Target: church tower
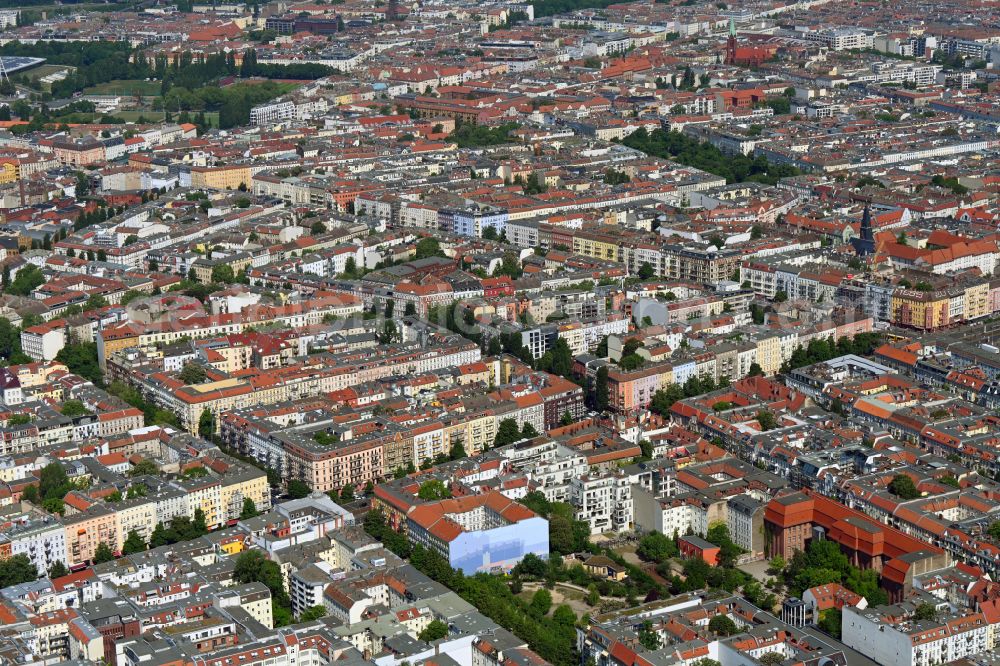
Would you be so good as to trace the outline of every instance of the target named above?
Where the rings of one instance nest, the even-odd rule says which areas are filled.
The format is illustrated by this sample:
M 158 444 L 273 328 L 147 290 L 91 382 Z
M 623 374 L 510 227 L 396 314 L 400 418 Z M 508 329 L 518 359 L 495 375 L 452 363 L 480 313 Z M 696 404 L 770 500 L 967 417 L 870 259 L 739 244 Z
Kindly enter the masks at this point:
M 733 18 L 730 18 L 729 27 L 729 34 L 726 49 L 726 64 L 735 65 L 736 61 L 737 43 L 735 22 Z
M 871 217 L 870 202 L 865 205 L 860 227 L 860 235 L 851 239 L 850 241 L 857 254 L 862 257 L 874 254 L 876 250 L 873 227 Z

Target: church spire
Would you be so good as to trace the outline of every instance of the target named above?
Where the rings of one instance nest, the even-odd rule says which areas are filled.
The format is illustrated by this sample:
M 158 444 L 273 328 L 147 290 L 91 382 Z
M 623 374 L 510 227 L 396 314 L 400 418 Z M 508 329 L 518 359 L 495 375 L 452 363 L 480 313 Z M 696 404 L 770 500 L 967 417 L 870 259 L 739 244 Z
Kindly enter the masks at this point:
M 735 21 L 733 17 L 731 17 L 729 23 L 729 37 L 736 37 L 736 32 Z
M 866 240 L 873 240 L 873 232 L 871 220 L 870 202 L 866 202 L 860 228 L 862 238 Z

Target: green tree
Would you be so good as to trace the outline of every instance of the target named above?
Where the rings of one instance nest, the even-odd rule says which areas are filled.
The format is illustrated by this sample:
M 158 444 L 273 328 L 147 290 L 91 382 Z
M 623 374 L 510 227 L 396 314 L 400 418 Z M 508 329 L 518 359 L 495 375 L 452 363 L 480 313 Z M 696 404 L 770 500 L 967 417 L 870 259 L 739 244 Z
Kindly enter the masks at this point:
M 145 542 L 136 530 L 130 530 L 124 543 L 122 551 L 124 555 L 128 555 L 141 552 L 146 550 L 147 546 Z
M 303 481 L 297 479 L 293 479 L 288 482 L 288 493 L 291 498 L 296 499 L 300 499 L 309 495 L 311 491 L 310 487 Z
M 912 479 L 908 476 L 904 474 L 897 474 L 889 484 L 888 489 L 891 493 L 903 500 L 910 500 L 915 499 L 921 496 Z
M 51 579 L 59 578 L 67 575 L 71 572 L 61 560 L 57 560 L 49 567 L 48 576 Z
M 232 284 L 237 280 L 232 267 L 227 264 L 219 264 L 214 266 L 211 272 L 211 282 L 218 284 Z
M 207 369 L 202 365 L 195 362 L 187 362 L 178 374 L 178 378 L 186 384 L 191 385 L 201 384 L 207 380 Z
M 96 343 L 88 342 L 67 344 L 56 354 L 56 360 L 65 365 L 71 372 L 80 376 L 98 386 L 103 386 L 103 374 L 98 363 Z
M 6 289 L 7 293 L 14 295 L 24 296 L 28 296 L 32 294 L 36 288 L 45 282 L 45 277 L 41 270 L 33 264 L 25 264 L 17 273 L 15 277 L 8 285 Z
M 67 494 L 72 488 L 65 470 L 61 464 L 57 462 L 52 462 L 43 467 L 39 474 L 39 494 L 42 499 L 61 498 Z
M 552 603 L 552 598 L 551 594 L 548 590 L 541 588 L 535 592 L 531 599 L 530 610 L 537 615 L 546 615 L 550 610 Z
M 162 522 L 158 522 L 150 536 L 149 548 L 156 548 L 175 543 L 179 541 L 179 537 L 175 531 L 165 526 Z
M 659 650 L 662 644 L 660 637 L 652 628 L 652 623 L 648 620 L 643 623 L 642 629 L 639 632 L 638 636 L 641 644 L 647 650 L 652 651 Z
M 422 239 L 416 243 L 415 250 L 415 259 L 420 259 L 432 257 L 443 257 L 445 256 L 440 247 L 438 240 L 432 237 L 428 237 Z
M 577 618 L 575 614 L 569 606 L 565 604 L 562 604 L 553 611 L 552 617 L 557 623 L 572 626 L 576 623 Z
M 89 413 L 81 401 L 73 399 L 62 402 L 62 415 L 71 418 L 88 414 Z
M 135 300 L 143 297 L 144 293 L 134 289 L 130 289 L 123 295 L 119 302 L 122 305 L 127 305 Z M 150 270 L 152 271 L 156 271 L 151 265 Z
M 88 298 L 83 306 L 83 311 L 89 311 L 103 308 L 108 306 L 108 302 L 102 295 L 96 294 L 91 294 Z
M 198 429 L 199 435 L 206 439 L 211 438 L 215 431 L 215 421 L 212 412 L 206 408 L 202 412 L 199 418 Z
M 455 143 L 461 148 L 470 148 L 490 146 L 503 144 L 511 141 L 509 133 L 519 127 L 515 122 L 493 127 L 471 123 L 464 123 L 457 126 L 455 130 L 447 139 Z
M 107 543 L 102 541 L 96 547 L 93 559 L 93 564 L 100 564 L 114 560 L 114 554 L 111 548 Z
M 153 461 L 146 458 L 142 458 L 138 462 L 134 463 L 128 474 L 132 477 L 145 475 L 158 476 L 160 472 L 159 468 Z
M 27 555 L 23 554 L 19 554 L 0 561 L 0 588 L 3 588 L 24 583 L 35 581 L 38 577 L 37 569 Z
M 422 483 L 418 492 L 418 497 L 427 501 L 433 501 L 451 497 L 451 493 L 442 481 L 437 479 L 432 479 Z
M 521 433 L 516 420 L 512 418 L 507 418 L 502 420 L 498 426 L 494 441 L 494 447 L 506 446 L 518 441 L 522 438 Z
M 924 602 L 926 603 L 920 603 L 916 608 L 914 614 L 914 618 L 918 620 L 926 620 L 933 621 L 937 619 L 937 610 L 932 604 Z
M 24 488 L 21 497 L 22 500 L 36 504 L 39 502 L 39 495 L 38 486 L 34 485 L 29 485 Z
M 21 364 L 30 362 L 32 359 L 22 352 L 20 332 L 10 321 L 5 318 L 0 318 L 0 358 L 6 361 L 10 364 Z
M 525 421 L 522 427 L 521 432 L 521 438 L 526 439 L 531 439 L 539 436 L 539 434 L 533 425 L 529 422 Z
M 636 552 L 638 556 L 644 560 L 652 562 L 662 562 L 678 555 L 679 553 L 677 545 L 674 541 L 660 532 L 651 532 L 641 538 Z
M 203 510 L 200 507 L 195 509 L 194 514 L 194 518 L 191 524 L 192 526 L 192 538 L 196 538 L 208 533 L 208 530 L 206 522 L 206 516 Z
M 761 410 L 757 412 L 756 417 L 762 431 L 766 431 L 771 430 L 777 427 L 778 423 L 777 419 L 771 410 Z
M 311 622 L 326 616 L 328 613 L 326 607 L 322 605 L 316 605 L 308 608 L 299 615 L 298 621 L 303 623 L 306 622 Z
M 281 570 L 277 563 L 266 558 L 261 550 L 249 550 L 239 556 L 233 568 L 233 580 L 237 583 L 261 582 L 270 590 L 273 600 L 280 606 L 285 607 L 289 606 L 289 599 L 283 583 L 283 578 Z
M 418 638 L 423 641 L 429 643 L 446 637 L 449 634 L 448 625 L 438 619 L 434 619 L 418 634 Z
M 821 613 L 820 619 L 817 624 L 820 629 L 838 640 L 841 636 L 842 612 L 840 609 L 834 607 L 826 610 Z
M 610 397 L 609 388 L 609 371 L 607 365 L 602 365 L 598 370 L 595 377 L 594 390 L 594 404 L 597 411 L 604 412 L 608 410 Z
M 874 606 L 885 605 L 889 603 L 888 595 L 879 587 L 878 574 L 872 569 L 861 570 L 855 567 L 851 567 L 843 583 L 844 587 L 866 598 L 869 606 Z
M 739 632 L 738 628 L 734 621 L 727 616 L 722 614 L 715 614 L 709 622 L 708 629 L 718 636 L 730 636 Z
M 644 460 L 652 460 L 654 451 L 653 445 L 650 441 L 646 439 L 641 439 L 639 444 L 641 455 L 640 457 Z
M 383 325 L 382 331 L 379 335 L 379 342 L 384 345 L 398 342 L 400 337 L 398 329 L 395 323 L 392 320 L 386 319 Z
M 563 377 L 568 377 L 571 375 L 573 363 L 573 355 L 566 340 L 562 338 L 558 338 L 551 349 L 552 354 L 550 371 L 554 374 Z
M 246 496 L 243 501 L 242 509 L 239 518 L 244 520 L 255 517 L 259 514 L 254 500 Z

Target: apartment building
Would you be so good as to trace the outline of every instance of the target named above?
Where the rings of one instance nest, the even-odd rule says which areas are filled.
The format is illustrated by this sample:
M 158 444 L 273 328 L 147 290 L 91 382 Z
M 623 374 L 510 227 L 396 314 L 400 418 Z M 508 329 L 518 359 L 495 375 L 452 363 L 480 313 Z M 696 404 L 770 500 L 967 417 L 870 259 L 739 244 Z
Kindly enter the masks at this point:
M 491 491 L 484 494 L 424 503 L 413 508 L 407 515 L 407 533 L 412 542 L 434 550 L 447 559 L 452 567 L 469 573 L 509 571 L 529 552 L 546 559 L 548 555 L 548 521 L 496 491 Z
M 66 345 L 65 320 L 59 319 L 29 327 L 20 333 L 21 343 L 23 352 L 36 361 L 53 361 L 58 353 Z
M 194 166 L 190 167 L 191 187 L 197 189 L 230 190 L 237 190 L 242 186 L 247 187 L 251 184 L 252 170 L 249 165 L 225 165 L 221 166 Z
M 276 100 L 271 102 L 252 107 L 250 113 L 250 121 L 252 125 L 261 126 L 295 118 L 296 112 L 296 107 L 294 102 L 290 101 L 280 101 Z
M 931 666 L 944 663 L 953 663 L 991 649 L 987 642 L 989 624 L 982 613 L 971 612 L 954 614 L 944 611 L 940 620 L 916 620 L 912 615 L 902 615 L 892 607 L 857 608 L 847 605 L 842 610 L 842 638 L 843 643 L 885 666 Z
M 33 519 L 24 518 L 16 521 L 6 523 L 0 536 L 0 559 L 21 555 L 26 555 L 38 571 L 44 573 L 57 561 L 65 565 L 69 563 L 66 548 L 66 535 L 63 525 L 54 518 Z

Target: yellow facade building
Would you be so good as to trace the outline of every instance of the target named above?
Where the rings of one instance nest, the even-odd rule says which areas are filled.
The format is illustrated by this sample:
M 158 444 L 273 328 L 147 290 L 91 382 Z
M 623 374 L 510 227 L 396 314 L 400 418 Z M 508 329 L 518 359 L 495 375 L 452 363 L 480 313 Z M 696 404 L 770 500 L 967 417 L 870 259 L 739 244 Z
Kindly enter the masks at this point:
M 191 167 L 191 187 L 197 189 L 232 190 L 237 190 L 241 186 L 250 187 L 252 172 L 250 167 L 246 165 L 225 165 L 227 166 Z

